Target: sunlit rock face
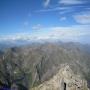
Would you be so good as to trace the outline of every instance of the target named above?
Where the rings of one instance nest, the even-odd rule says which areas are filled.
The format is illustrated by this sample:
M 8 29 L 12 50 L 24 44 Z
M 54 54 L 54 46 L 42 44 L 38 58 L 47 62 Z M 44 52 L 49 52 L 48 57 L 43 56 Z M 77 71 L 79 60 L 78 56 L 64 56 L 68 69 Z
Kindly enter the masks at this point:
M 87 88 L 87 84 L 86 80 L 82 79 L 80 75 L 75 75 L 74 73 L 68 64 L 64 64 L 60 66 L 62 67 L 61 68 L 58 73 L 54 76 L 53 75 L 53 79 L 52 77 L 49 81 L 47 81 L 37 87 L 36 87 L 31 90 L 89 90 L 88 86 Z

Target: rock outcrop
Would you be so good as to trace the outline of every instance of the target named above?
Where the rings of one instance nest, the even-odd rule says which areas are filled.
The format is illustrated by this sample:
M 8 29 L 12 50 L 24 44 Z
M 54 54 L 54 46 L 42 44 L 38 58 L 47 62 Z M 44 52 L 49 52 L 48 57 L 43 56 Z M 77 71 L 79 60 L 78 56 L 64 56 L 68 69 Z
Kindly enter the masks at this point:
M 37 87 L 36 87 L 31 90 L 89 90 L 89 88 L 87 86 L 87 81 L 84 79 L 79 75 L 75 75 L 74 73 L 68 64 L 63 64 L 61 67 L 61 68 L 58 73 L 54 76 L 48 81 L 46 81 L 42 84 Z

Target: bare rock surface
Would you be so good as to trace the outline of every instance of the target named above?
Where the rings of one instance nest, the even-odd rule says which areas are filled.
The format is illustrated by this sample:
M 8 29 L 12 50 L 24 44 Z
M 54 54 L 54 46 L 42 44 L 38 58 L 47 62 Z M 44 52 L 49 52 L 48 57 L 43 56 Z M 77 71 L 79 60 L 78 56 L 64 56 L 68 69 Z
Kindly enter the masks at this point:
M 48 81 L 46 81 L 42 84 L 32 89 L 33 90 L 89 90 L 89 88 L 87 86 L 87 81 L 84 79 L 79 75 L 74 74 L 74 73 L 68 64 L 63 64 L 62 63 L 61 68 L 56 75 L 55 75 Z

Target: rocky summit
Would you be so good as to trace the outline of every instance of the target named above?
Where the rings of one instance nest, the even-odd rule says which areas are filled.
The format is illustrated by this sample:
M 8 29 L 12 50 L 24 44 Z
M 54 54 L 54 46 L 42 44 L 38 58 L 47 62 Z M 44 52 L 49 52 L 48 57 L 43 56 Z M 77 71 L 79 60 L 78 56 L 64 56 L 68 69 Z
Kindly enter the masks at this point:
M 53 76 L 50 80 L 46 81 L 42 84 L 32 89 L 33 90 L 90 90 L 87 86 L 87 81 L 80 76 L 81 75 L 77 75 L 71 70 L 73 69 L 71 69 L 69 64 L 62 64 L 60 69 L 57 74 Z

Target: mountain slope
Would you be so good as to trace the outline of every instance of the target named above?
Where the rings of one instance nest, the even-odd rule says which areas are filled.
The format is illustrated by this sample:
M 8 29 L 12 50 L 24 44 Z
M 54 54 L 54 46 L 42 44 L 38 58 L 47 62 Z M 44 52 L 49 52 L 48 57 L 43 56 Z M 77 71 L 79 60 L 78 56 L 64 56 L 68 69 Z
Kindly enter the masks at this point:
M 9 73 L 10 77 L 12 77 L 11 83 L 12 85 L 13 81 L 18 85 L 23 85 L 23 86 L 28 88 L 35 87 L 45 82 L 46 81 L 50 80 L 55 74 L 57 74 L 60 69 L 61 65 L 66 63 L 69 64 L 72 70 L 77 75 L 79 75 L 88 82 L 88 87 L 90 87 L 90 64 L 90 48 L 89 46 L 76 43 L 66 43 L 56 42 L 51 43 L 47 42 L 48 43 L 33 43 L 29 45 L 22 46 L 5 49 L 2 54 L 0 54 L 0 71 L 1 69 L 2 73 L 6 73 L 7 72 L 3 72 L 3 67 L 3 66 L 1 68 L 1 64 L 2 65 L 6 64 L 4 65 L 11 66 L 12 69 L 11 70 L 13 74 Z M 4 78 L 0 72 L 0 81 L 3 81 L 1 82 L 6 83 L 4 79 L 2 78 Z M 6 66 L 4 69 L 7 70 L 9 69 Z M 26 78 L 20 79 L 20 78 L 24 76 Z M 2 61 L 6 61 L 4 62 L 2 64 Z M 5 74 L 7 78 L 8 75 Z M 20 81 L 17 80 L 21 79 L 20 80 Z M 18 69 L 17 67 L 18 65 Z
M 64 64 L 62 65 L 61 65 L 60 69 L 57 74 L 53 76 L 50 80 L 43 83 L 37 87 L 36 87 L 31 90 L 89 90 L 87 86 L 87 84 L 86 80 L 83 79 L 79 76 L 81 75 L 75 75 L 74 72 L 73 72 L 68 64 Z

